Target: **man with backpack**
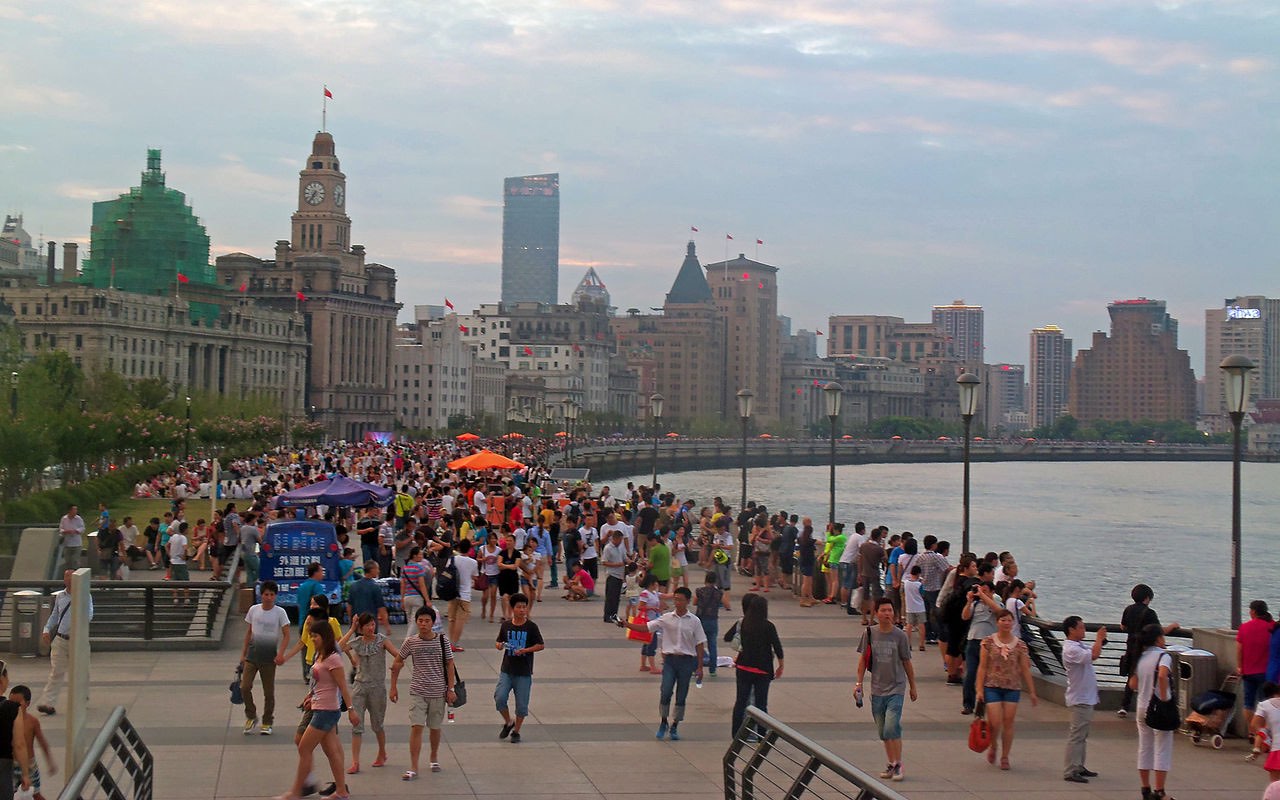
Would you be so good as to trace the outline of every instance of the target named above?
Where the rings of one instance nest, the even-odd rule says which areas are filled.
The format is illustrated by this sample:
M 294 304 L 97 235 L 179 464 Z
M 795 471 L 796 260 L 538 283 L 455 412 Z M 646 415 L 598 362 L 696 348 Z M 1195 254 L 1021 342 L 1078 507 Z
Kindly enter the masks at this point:
M 470 539 L 463 539 L 458 544 L 458 550 L 444 559 L 443 565 L 437 574 L 436 591 L 438 599 L 448 602 L 449 639 L 455 652 L 466 652 L 459 644 L 464 627 L 471 614 L 470 605 L 472 597 L 472 585 L 480 567 L 471 554 L 472 544 Z

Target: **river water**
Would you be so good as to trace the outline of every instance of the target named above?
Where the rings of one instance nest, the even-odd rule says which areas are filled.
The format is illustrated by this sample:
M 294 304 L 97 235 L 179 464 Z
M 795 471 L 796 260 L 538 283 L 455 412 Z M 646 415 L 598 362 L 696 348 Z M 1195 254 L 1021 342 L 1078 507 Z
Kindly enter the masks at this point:
M 971 548 L 978 552 L 1011 550 L 1019 565 L 1021 578 L 1038 580 L 1038 612 L 1051 620 L 1076 613 L 1093 622 L 1117 621 L 1134 583 L 1150 583 L 1162 622 L 1179 622 L 1185 626 L 1221 626 L 1229 622 L 1231 501 L 1231 463 L 1166 462 L 1007 462 L 973 464 L 971 480 Z M 953 562 L 960 549 L 962 464 L 853 464 L 836 468 L 836 519 L 887 525 L 893 533 L 911 529 L 919 538 L 930 533 L 952 542 Z M 1245 463 L 1242 476 L 1242 557 L 1243 603 L 1260 597 L 1280 607 L 1280 464 Z M 787 467 L 749 469 L 748 497 L 769 507 L 812 517 L 818 529 L 827 518 L 829 467 Z M 663 488 L 707 506 L 717 494 L 737 508 L 741 493 L 739 469 L 660 473 Z M 648 484 L 651 474 L 608 481 L 615 493 L 629 481 Z

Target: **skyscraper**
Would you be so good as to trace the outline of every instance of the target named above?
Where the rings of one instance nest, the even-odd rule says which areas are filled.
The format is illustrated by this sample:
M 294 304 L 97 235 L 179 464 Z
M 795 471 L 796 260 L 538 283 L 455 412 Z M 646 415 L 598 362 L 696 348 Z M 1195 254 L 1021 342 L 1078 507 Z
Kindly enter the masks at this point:
M 1031 427 L 1035 428 L 1051 424 L 1066 412 L 1068 403 L 1072 356 L 1072 340 L 1066 338 L 1062 329 L 1056 325 L 1046 325 L 1032 330 L 1030 336 L 1030 375 L 1029 422 Z
M 722 367 L 709 375 L 718 376 L 721 393 L 721 413 L 725 419 L 737 418 L 737 391 L 747 389 L 754 393 L 754 414 L 764 425 L 777 420 L 780 414 L 781 364 L 780 332 L 777 317 L 777 268 L 739 255 L 736 259 L 705 265 L 706 281 L 713 293 L 714 301 L 724 325 Z
M 559 173 L 506 178 L 504 182 L 503 239 L 501 301 L 504 305 L 522 302 L 557 303 L 558 291 L 559 216 Z
M 984 355 L 984 311 L 982 306 L 968 305 L 961 298 L 948 305 L 933 306 L 932 321 L 950 341 L 953 355 L 965 365 L 979 365 L 983 363 Z
M 1280 398 L 1280 300 L 1254 295 L 1226 299 L 1221 307 L 1205 310 L 1205 388 L 1203 413 L 1207 416 L 1220 418 L 1221 428 L 1226 429 L 1226 409 L 1223 375 L 1219 365 L 1224 357 L 1241 354 L 1252 360 L 1257 367 L 1250 379 L 1251 401 L 1260 398 Z
M 1111 335 L 1098 331 L 1093 334 L 1092 348 L 1077 353 L 1071 374 L 1069 412 L 1082 422 L 1107 421 L 1162 421 L 1177 420 L 1193 423 L 1196 416 L 1196 381 L 1187 352 L 1177 348 L 1177 321 L 1167 314 L 1165 301 L 1138 298 L 1131 300 L 1117 300 L 1108 306 L 1111 323 Z

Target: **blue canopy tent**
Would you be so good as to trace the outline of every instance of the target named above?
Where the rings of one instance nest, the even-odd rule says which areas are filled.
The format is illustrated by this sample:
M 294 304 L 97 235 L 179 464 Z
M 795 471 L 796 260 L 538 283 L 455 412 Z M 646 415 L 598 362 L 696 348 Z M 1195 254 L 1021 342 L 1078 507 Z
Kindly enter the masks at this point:
M 395 493 L 393 489 L 358 481 L 340 475 L 329 480 L 321 481 L 283 494 L 278 497 L 277 508 L 305 508 L 320 505 L 354 507 L 387 506 L 394 500 Z

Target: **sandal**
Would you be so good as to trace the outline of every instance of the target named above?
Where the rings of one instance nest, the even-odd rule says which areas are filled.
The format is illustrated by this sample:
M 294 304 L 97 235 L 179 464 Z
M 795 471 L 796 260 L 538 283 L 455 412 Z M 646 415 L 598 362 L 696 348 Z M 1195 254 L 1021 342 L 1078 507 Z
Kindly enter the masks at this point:
M 1002 757 L 1000 763 L 1000 769 L 1005 771 L 1010 770 L 1010 763 L 1008 757 Z
M 418 776 L 418 772 L 411 770 L 406 770 L 402 776 L 402 781 L 411 781 L 415 780 Z
M 442 771 L 441 765 L 437 762 L 431 762 L 429 766 L 430 766 L 430 772 L 437 773 Z
M 360 770 L 358 763 L 354 763 L 346 770 L 346 774 L 353 775 L 358 774 Z
M 987 749 L 986 755 L 986 759 L 988 763 L 994 765 L 996 761 L 996 751 L 994 747 Z
M 376 768 L 385 766 L 386 762 L 386 757 L 378 757 L 373 761 L 371 766 Z
M 639 671 L 642 672 L 650 672 L 650 667 L 646 666 L 643 665 L 639 667 Z

